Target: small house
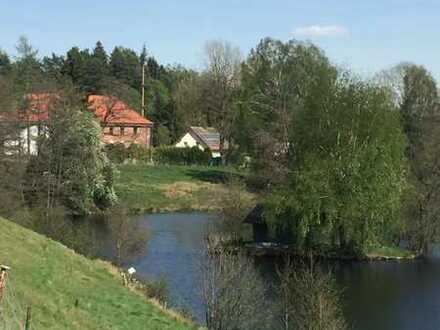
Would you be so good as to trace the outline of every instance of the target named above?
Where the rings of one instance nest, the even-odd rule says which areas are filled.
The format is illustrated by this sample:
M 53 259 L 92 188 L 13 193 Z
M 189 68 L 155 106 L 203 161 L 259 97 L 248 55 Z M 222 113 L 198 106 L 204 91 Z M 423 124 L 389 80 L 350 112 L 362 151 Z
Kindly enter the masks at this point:
M 208 149 L 211 153 L 212 158 L 221 158 L 220 149 L 220 134 L 215 128 L 209 127 L 196 127 L 194 126 L 189 128 L 188 132 L 174 145 L 179 148 L 192 147 L 197 147 L 204 151 Z M 225 149 L 228 147 L 225 145 Z
M 33 155 L 37 153 L 37 139 L 44 131 L 50 118 L 50 108 L 57 96 L 55 94 L 47 93 L 42 93 L 38 94 L 27 94 L 24 98 L 24 106 L 23 106 L 15 111 L 4 112 L 0 113 L 0 122 L 17 124 L 19 128 L 19 134 L 16 140 L 6 142 L 10 146 L 18 146 L 23 152 Z
M 268 242 L 269 240 L 269 231 L 267 223 L 266 223 L 263 215 L 264 207 L 262 204 L 257 204 L 250 212 L 246 217 L 243 222 L 243 223 L 247 224 L 252 225 L 253 233 L 253 239 L 255 243 Z

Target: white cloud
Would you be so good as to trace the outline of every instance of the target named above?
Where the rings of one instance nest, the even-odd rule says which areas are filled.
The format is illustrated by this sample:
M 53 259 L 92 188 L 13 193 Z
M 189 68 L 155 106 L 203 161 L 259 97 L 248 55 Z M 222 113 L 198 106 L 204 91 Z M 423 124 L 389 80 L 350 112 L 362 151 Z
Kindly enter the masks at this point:
M 348 29 L 343 26 L 337 25 L 330 25 L 326 26 L 318 25 L 311 25 L 313 26 L 299 27 L 293 31 L 293 35 L 299 37 L 342 37 L 350 35 Z

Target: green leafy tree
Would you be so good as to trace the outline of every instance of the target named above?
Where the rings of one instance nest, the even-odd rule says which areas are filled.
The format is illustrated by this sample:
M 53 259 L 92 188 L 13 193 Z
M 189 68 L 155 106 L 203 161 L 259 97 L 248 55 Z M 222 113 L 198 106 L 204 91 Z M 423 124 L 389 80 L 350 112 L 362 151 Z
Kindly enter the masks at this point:
M 14 118 L 18 104 L 15 94 L 12 76 L 0 74 L 0 174 L 1 178 L 0 183 L 0 214 L 6 217 L 12 218 L 22 207 L 24 202 L 22 197 L 23 195 L 21 180 L 24 169 L 24 160 L 21 153 L 21 147 L 19 143 L 21 128 L 18 122 Z
M 311 91 L 320 89 L 324 91 L 331 86 L 336 78 L 336 71 L 322 51 L 314 45 L 293 40 L 287 42 L 266 38 L 261 41 L 251 52 L 242 68 L 241 99 L 240 107 L 237 112 L 235 130 L 238 140 L 242 145 L 242 149 L 252 155 L 254 160 L 253 165 L 255 170 L 262 176 L 280 182 L 284 179 L 288 171 L 290 157 L 294 151 L 291 133 L 296 114 L 304 108 L 305 100 L 309 98 Z M 315 96 L 320 96 L 317 91 Z
M 205 104 L 207 115 L 207 124 L 216 128 L 220 132 L 219 150 L 223 163 L 226 163 L 229 149 L 228 145 L 232 146 L 232 131 L 235 107 L 235 102 L 238 91 L 240 75 L 241 54 L 239 48 L 234 46 L 228 42 L 220 41 L 210 41 L 205 45 L 206 67 L 203 76 L 203 97 Z
M 405 71 L 403 94 L 401 108 L 403 126 L 409 143 L 407 151 L 410 167 L 410 181 L 412 189 L 407 197 L 406 214 L 409 235 L 414 249 L 420 252 L 428 252 L 429 244 L 437 241 L 440 237 L 440 210 L 438 206 L 440 201 L 440 149 L 437 138 L 440 136 L 438 95 L 436 83 L 430 73 L 424 67 L 412 65 L 407 67 Z
M 292 143 L 295 149 L 295 169 L 289 173 L 289 184 L 280 186 L 269 199 L 267 215 L 272 228 L 282 232 L 288 232 L 298 247 L 308 250 L 313 249 L 339 248 L 362 254 L 370 247 L 388 242 L 398 234 L 401 228 L 400 215 L 402 193 L 406 187 L 405 164 L 405 140 L 401 128 L 399 116 L 386 90 L 346 77 L 341 79 L 329 89 L 323 98 L 321 89 L 311 93 L 302 110 L 298 112 L 292 127 Z
M 113 170 L 102 149 L 100 138 L 101 130 L 98 122 L 94 120 L 92 114 L 84 111 L 80 98 L 71 92 L 57 91 L 50 100 L 50 120 L 47 126 L 47 133 L 40 137 L 38 155 L 32 158 L 27 167 L 26 181 L 26 194 L 28 202 L 32 205 L 41 205 L 48 209 L 56 208 L 61 206 L 67 209 L 69 213 L 76 215 L 83 215 L 89 213 L 94 207 L 109 207 L 117 200 L 113 188 Z

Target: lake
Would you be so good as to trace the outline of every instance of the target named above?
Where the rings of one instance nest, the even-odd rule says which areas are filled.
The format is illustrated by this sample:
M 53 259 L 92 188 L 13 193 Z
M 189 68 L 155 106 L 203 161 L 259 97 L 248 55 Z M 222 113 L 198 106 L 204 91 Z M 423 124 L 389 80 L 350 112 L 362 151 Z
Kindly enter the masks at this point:
M 440 258 L 430 259 L 400 262 L 372 262 L 336 263 L 332 265 L 335 276 L 339 285 L 344 288 L 344 311 L 354 329 L 364 330 L 407 329 L 440 329 Z M 212 215 L 200 213 L 180 214 L 168 214 L 146 215 L 137 218 L 142 228 L 148 231 L 150 237 L 145 252 L 130 264 L 136 268 L 139 276 L 150 279 L 165 278 L 169 285 L 172 306 L 184 306 L 203 323 L 203 309 L 199 295 L 199 260 L 202 247 L 204 234 L 215 219 Z M 271 267 L 270 262 L 264 266 L 266 271 Z

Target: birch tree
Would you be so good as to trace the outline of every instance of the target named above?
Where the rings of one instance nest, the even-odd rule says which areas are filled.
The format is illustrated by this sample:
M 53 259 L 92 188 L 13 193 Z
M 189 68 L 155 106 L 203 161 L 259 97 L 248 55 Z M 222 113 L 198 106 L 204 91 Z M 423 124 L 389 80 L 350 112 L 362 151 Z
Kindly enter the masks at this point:
M 219 148 L 223 164 L 227 159 L 227 151 L 232 145 L 232 125 L 234 117 L 235 98 L 239 86 L 241 57 L 239 49 L 228 42 L 224 41 L 210 41 L 205 45 L 206 67 L 204 73 L 204 90 L 203 97 L 206 104 L 207 118 L 208 124 L 217 128 L 220 134 L 220 143 Z

